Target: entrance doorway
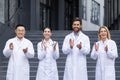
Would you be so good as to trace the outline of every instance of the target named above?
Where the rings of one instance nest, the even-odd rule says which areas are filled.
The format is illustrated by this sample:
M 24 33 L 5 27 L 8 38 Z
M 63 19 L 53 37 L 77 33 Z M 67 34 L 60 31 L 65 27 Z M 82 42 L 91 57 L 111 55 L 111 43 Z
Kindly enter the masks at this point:
M 71 24 L 72 26 L 72 21 L 74 17 L 78 17 L 79 15 L 79 0 L 65 0 L 65 20 L 64 18 L 65 22 L 64 20 L 65 24 L 64 22 L 65 28 L 63 29 L 67 30 L 71 30 L 72 29 Z

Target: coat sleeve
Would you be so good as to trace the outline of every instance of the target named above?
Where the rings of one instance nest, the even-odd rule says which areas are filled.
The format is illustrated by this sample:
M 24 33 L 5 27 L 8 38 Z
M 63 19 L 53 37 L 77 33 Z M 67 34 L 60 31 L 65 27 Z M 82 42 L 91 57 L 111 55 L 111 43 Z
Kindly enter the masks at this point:
M 112 42 L 108 44 L 108 48 L 107 55 L 109 58 L 114 59 L 118 57 L 117 47 L 115 42 L 113 40 Z
M 38 43 L 37 48 L 37 52 L 38 58 L 39 60 L 43 60 L 46 56 L 46 52 L 43 48 L 41 43 L 42 42 Z
M 53 51 L 53 57 L 54 59 L 58 59 L 59 57 L 59 47 L 57 42 L 56 49 L 57 50 Z
M 7 41 L 3 50 L 3 55 L 6 57 L 10 57 L 13 52 L 14 51 L 9 48 L 10 41 L 11 40 Z
M 80 54 L 81 53 L 85 55 L 89 54 L 90 50 L 90 41 L 88 37 L 87 36 L 84 40 L 82 47 L 80 50 Z
M 98 51 L 95 50 L 95 46 L 93 46 L 91 53 L 91 58 L 95 60 L 98 58 Z
M 68 36 L 66 36 L 63 42 L 62 49 L 63 53 L 65 54 L 69 54 L 72 50 L 70 47 L 69 40 Z
M 25 55 L 29 58 L 33 58 L 35 53 L 34 50 L 32 42 L 29 42 L 28 51 Z

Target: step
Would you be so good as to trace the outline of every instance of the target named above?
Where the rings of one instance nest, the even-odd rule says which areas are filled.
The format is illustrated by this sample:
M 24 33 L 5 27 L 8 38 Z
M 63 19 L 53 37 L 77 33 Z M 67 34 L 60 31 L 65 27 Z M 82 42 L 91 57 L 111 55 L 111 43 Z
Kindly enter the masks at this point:
M 43 38 L 43 36 L 42 31 L 32 31 L 28 32 L 28 30 L 25 36 L 27 38 L 31 40 L 34 46 L 35 52 L 35 57 L 33 59 L 29 59 L 30 65 L 30 80 L 35 80 L 36 76 L 37 68 L 38 70 L 38 65 L 39 61 L 37 57 L 37 46 L 38 42 L 40 42 Z M 59 79 L 62 80 L 63 80 L 64 71 L 65 67 L 66 59 L 67 55 L 63 54 L 62 51 L 62 47 L 63 41 L 66 35 L 72 32 L 73 31 L 67 31 L 69 30 L 64 31 L 64 30 L 62 31 L 53 31 L 52 34 L 52 39 L 58 41 L 59 45 L 60 54 L 60 58 L 56 60 L 57 62 L 57 66 L 59 75 Z M 89 79 L 87 80 L 94 80 L 95 78 L 95 72 L 96 60 L 94 60 L 90 58 L 90 55 L 91 54 L 87 55 L 87 63 L 88 77 Z M 5 80 L 6 71 L 7 71 L 8 58 L 6 58 L 2 55 L 0 55 L 4 57 L 1 57 L 2 61 L 0 63 L 0 80 Z M 82 32 L 89 36 L 90 40 L 91 49 L 92 51 L 92 47 L 95 41 L 96 42 L 98 40 L 97 37 L 98 32 L 96 31 L 84 31 Z M 119 56 L 120 56 L 120 31 L 110 31 L 111 35 L 111 37 L 116 43 L 118 48 Z M 118 57 L 115 62 L 116 76 L 116 80 L 120 80 L 120 57 L 119 57 Z

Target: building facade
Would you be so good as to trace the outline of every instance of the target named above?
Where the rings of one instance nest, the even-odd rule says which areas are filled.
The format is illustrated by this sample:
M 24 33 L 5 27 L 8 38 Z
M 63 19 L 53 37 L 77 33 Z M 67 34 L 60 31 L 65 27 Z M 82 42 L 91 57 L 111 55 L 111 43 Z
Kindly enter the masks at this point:
M 11 27 L 14 27 L 17 23 L 26 25 L 27 30 L 41 30 L 43 27 L 48 26 L 52 28 L 54 30 L 71 30 L 71 23 L 73 18 L 75 17 L 79 17 L 82 19 L 83 23 L 83 30 L 98 30 L 99 26 L 103 25 L 104 20 L 104 0 L 0 0 L 1 7 L 0 8 L 0 14 L 1 18 L 0 20 L 1 24 L 6 24 Z
M 115 30 L 120 30 L 120 0 L 105 0 L 105 25 L 106 25 L 110 28 L 108 29 Z

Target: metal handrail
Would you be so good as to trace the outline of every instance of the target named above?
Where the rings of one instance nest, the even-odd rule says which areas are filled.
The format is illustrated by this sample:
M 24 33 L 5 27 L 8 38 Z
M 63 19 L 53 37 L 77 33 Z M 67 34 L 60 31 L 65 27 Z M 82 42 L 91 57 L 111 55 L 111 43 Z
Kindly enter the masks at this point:
M 2 24 L 0 25 L 1 26 L 1 32 L 0 32 L 0 36 L 2 36 L 3 34 L 6 31 L 6 27 L 9 27 L 11 30 L 14 30 L 14 27 L 12 27 L 9 25 L 11 22 L 12 19 L 18 14 L 19 14 L 19 12 L 21 8 L 21 6 L 20 6 L 15 10 L 14 14 L 9 18 L 9 20 L 5 22 L 5 24 Z M 4 26 L 4 27 L 3 26 Z M 3 28 L 3 29 L 2 29 Z

